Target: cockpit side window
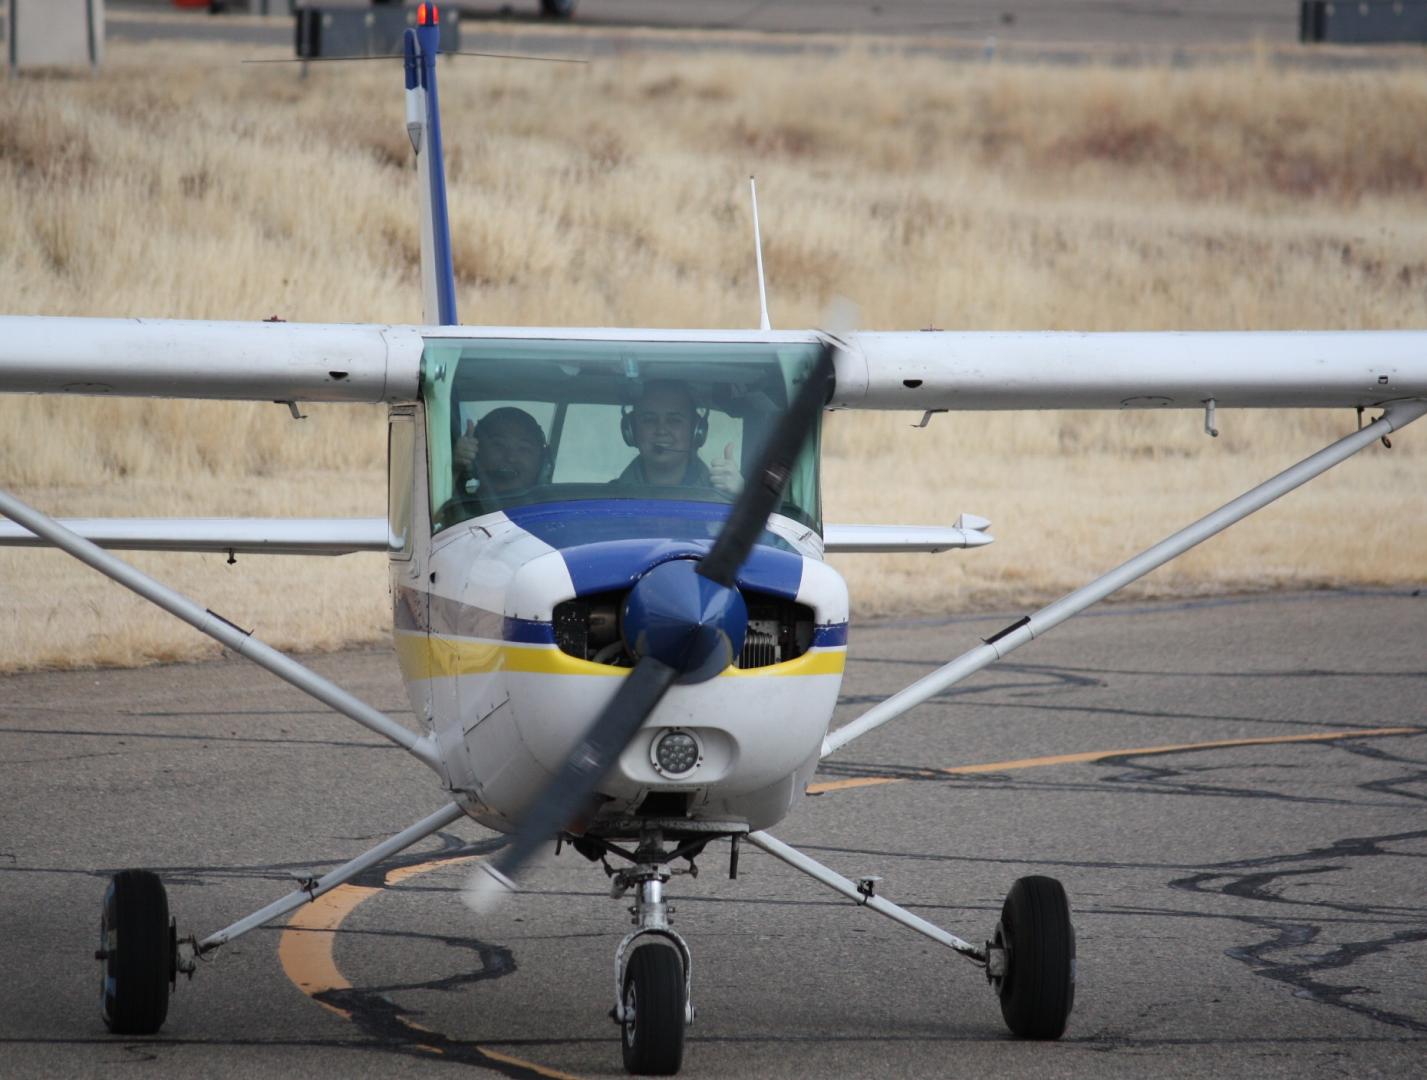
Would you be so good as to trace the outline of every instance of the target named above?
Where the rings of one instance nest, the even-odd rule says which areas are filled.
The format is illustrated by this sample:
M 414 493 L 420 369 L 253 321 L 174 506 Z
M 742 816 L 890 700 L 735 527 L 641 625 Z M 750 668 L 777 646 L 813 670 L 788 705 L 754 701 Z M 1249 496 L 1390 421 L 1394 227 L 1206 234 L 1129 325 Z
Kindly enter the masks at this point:
M 388 442 L 388 548 L 390 559 L 399 561 L 410 560 L 413 550 L 412 523 L 412 491 L 415 457 L 415 425 L 411 413 L 394 411 L 389 415 Z

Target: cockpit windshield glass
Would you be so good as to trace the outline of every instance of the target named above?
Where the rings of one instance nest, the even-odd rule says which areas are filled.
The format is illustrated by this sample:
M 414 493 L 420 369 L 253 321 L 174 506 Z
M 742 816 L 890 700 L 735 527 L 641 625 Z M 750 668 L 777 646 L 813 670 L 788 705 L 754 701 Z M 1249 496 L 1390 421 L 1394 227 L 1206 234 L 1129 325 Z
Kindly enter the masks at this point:
M 531 504 L 593 499 L 672 500 L 731 503 L 791 398 L 816 364 L 819 347 L 809 344 L 782 345 L 698 342 L 432 340 L 425 347 L 421 386 L 427 412 L 433 530 L 496 510 Z M 819 424 L 806 444 L 793 471 L 779 513 L 821 530 L 818 478 Z

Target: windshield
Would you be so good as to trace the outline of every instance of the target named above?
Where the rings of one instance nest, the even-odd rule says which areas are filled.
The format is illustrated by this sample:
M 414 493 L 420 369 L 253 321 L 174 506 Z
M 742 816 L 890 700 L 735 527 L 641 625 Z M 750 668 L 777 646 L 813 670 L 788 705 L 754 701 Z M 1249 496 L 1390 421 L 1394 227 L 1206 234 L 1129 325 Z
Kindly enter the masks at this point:
M 771 431 L 818 358 L 817 345 L 791 345 L 594 341 L 477 341 L 435 340 L 427 342 L 422 365 L 422 393 L 427 409 L 433 530 L 506 507 L 585 499 L 672 500 L 731 503 Z M 820 423 L 801 452 L 778 512 L 820 531 L 821 520 L 817 470 Z

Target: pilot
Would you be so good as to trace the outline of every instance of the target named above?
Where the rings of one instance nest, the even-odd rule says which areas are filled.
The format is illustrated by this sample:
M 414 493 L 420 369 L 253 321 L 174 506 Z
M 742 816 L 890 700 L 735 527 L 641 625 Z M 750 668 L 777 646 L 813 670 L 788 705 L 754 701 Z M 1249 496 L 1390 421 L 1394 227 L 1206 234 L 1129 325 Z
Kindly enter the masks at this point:
M 688 388 L 681 383 L 664 380 L 655 380 L 645 384 L 639 399 L 621 418 L 621 430 L 626 443 L 637 448 L 640 453 L 613 482 L 668 486 L 686 486 L 714 489 L 732 498 L 742 488 L 742 478 L 733 459 L 734 443 L 727 443 L 721 456 L 707 466 L 695 453 L 706 441 L 708 424 L 707 411 L 699 412 Z
M 453 445 L 453 465 L 458 490 L 496 500 L 520 494 L 539 483 L 548 455 L 543 428 L 529 413 L 512 405 L 491 410 L 477 424 L 467 419 L 465 431 Z

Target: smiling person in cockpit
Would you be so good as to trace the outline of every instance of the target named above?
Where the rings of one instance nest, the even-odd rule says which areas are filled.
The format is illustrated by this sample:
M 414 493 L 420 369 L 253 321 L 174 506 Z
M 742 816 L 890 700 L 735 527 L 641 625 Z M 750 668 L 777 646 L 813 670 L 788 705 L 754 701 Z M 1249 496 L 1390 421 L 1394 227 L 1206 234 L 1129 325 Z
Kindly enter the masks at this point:
M 614 482 L 669 486 L 685 486 L 711 488 L 731 497 L 742 488 L 742 478 L 733 459 L 733 443 L 726 444 L 722 455 L 706 465 L 695 452 L 706 442 L 708 431 L 708 412 L 698 410 L 689 389 L 681 383 L 657 379 L 646 384 L 638 401 L 621 415 L 621 430 L 626 443 L 640 452 Z
M 539 483 L 547 455 L 546 441 L 542 427 L 530 414 L 519 408 L 507 406 L 492 410 L 476 424 L 467 419 L 466 430 L 453 446 L 453 461 L 458 489 L 494 502 L 506 497 L 520 494 Z

